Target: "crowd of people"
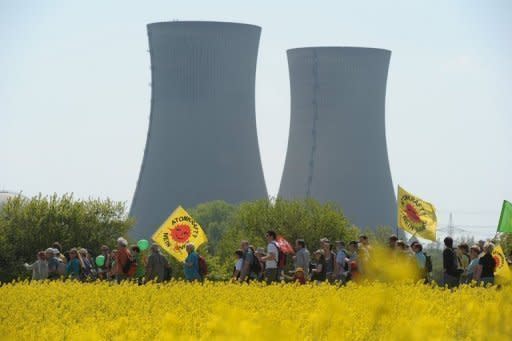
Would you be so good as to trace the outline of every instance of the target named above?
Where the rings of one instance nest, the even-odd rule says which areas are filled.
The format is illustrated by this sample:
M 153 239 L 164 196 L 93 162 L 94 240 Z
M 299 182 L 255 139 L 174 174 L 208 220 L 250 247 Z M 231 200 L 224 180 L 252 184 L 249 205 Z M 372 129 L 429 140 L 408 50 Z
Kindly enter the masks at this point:
M 319 248 L 311 254 L 303 238 L 297 239 L 293 248 L 277 240 L 276 231 L 268 230 L 265 236 L 267 241 L 266 248 L 252 246 L 248 240 L 241 241 L 240 248 L 234 252 L 236 259 L 231 280 L 241 282 L 264 281 L 268 284 L 279 281 L 297 282 L 303 285 L 309 281 L 316 282 L 345 283 L 349 281 L 358 281 L 368 276 L 374 269 L 371 265 L 373 259 L 377 257 L 367 235 L 360 235 L 359 239 L 346 243 L 340 240 L 332 242 L 326 237 L 319 240 Z M 149 257 L 137 245 L 129 246 L 127 240 L 121 237 L 117 241 L 117 248 L 112 250 L 106 245 L 102 246 L 99 255 L 94 259 L 89 251 L 83 248 L 73 248 L 64 253 L 60 243 L 56 242 L 50 247 L 37 253 L 37 260 L 32 264 L 25 264 L 26 269 L 32 271 L 32 280 L 68 278 L 84 281 L 100 280 L 115 281 L 132 280 L 142 284 L 149 281 L 160 282 L 170 280 L 172 276 L 171 265 L 155 243 L 149 248 Z M 492 255 L 494 244 L 482 241 L 470 247 L 463 242 L 454 248 L 453 239 L 448 237 L 444 239 L 442 284 L 452 288 L 464 283 L 477 282 L 493 284 L 496 263 Z M 426 254 L 421 243 L 413 241 L 409 244 L 393 235 L 389 237 L 387 249 L 390 258 L 412 265 L 417 280 L 422 280 L 426 283 L 431 282 L 432 266 L 431 256 Z M 203 281 L 208 272 L 205 258 L 197 253 L 193 244 L 186 244 L 187 256 L 183 264 L 183 271 L 186 281 Z
M 368 276 L 370 271 L 374 271 L 376 267 L 386 266 L 386 260 L 372 261 L 375 255 L 367 235 L 360 235 L 358 241 L 354 240 L 347 243 L 338 240 L 333 243 L 326 237 L 319 240 L 319 248 L 311 254 L 306 245 L 304 239 L 296 239 L 293 255 L 289 254 L 293 261 L 293 270 L 285 272 L 287 252 L 277 240 L 276 231 L 267 231 L 266 238 L 268 243 L 266 249 L 261 247 L 255 248 L 246 240 L 242 241 L 240 249 L 235 251 L 236 259 L 233 272 L 233 281 L 241 282 L 255 280 L 265 281 L 269 283 L 280 281 L 294 281 L 304 284 L 309 281 L 318 282 L 345 283 L 349 281 L 358 281 Z M 444 241 L 445 247 L 443 251 L 443 277 L 441 284 L 452 288 L 461 284 L 474 281 L 493 285 L 496 263 L 492 255 L 494 245 L 490 242 L 480 241 L 478 245 L 469 246 L 463 242 L 454 249 L 452 237 L 447 237 Z M 394 235 L 390 235 L 386 255 L 389 261 L 408 263 L 413 279 L 430 283 L 432 279 L 432 258 L 423 250 L 423 246 L 417 239 L 408 244 Z M 381 253 L 377 257 L 382 257 Z

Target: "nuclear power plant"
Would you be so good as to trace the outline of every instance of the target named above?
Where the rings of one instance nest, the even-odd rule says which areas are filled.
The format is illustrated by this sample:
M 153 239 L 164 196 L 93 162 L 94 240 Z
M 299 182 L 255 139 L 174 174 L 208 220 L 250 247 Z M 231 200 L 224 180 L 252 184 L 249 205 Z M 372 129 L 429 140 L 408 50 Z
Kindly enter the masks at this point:
M 385 129 L 385 101 L 387 77 L 391 51 L 369 48 L 339 47 L 311 47 L 287 50 L 290 80 L 291 104 L 291 119 L 287 154 L 279 192 L 280 197 L 287 199 L 313 198 L 323 202 L 333 202 L 339 204 L 350 221 L 361 228 L 373 228 L 384 225 L 396 226 L 396 205 L 387 152 Z
M 208 201 L 219 200 L 235 203 L 267 197 L 258 144 L 255 114 L 255 79 L 259 40 L 261 28 L 253 25 L 215 22 L 164 22 L 148 24 L 148 33 L 151 62 L 152 87 L 150 120 L 143 160 L 130 212 L 137 222 L 131 235 L 135 238 L 148 238 L 177 206 L 192 207 Z

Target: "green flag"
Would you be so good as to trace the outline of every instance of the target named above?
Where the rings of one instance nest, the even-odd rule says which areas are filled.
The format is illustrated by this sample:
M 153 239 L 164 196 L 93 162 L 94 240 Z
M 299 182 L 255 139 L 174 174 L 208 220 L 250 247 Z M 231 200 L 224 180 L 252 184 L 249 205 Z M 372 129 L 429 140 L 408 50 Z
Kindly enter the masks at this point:
M 497 232 L 505 232 L 512 233 L 512 204 L 504 199 Z

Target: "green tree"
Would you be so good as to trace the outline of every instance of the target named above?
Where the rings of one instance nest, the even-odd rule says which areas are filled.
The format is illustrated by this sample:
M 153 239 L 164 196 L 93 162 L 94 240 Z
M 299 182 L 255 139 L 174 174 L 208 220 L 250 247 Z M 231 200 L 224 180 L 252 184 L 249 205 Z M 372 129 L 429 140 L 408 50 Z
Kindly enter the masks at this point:
M 49 197 L 40 195 L 29 199 L 20 196 L 11 199 L 0 209 L 0 281 L 8 281 L 19 276 L 27 276 L 26 271 L 20 266 L 25 262 L 33 261 L 37 252 L 51 246 L 53 242 L 59 241 L 66 250 L 78 246 L 97 251 L 102 244 L 114 245 L 117 237 L 124 235 L 133 225 L 133 220 L 127 217 L 124 203 L 98 199 L 82 200 L 74 199 L 70 193 L 59 197 L 55 194 Z
M 237 206 L 229 204 L 223 201 L 218 200 L 202 204 L 200 204 L 194 208 L 189 210 L 189 214 L 199 223 L 205 232 L 208 238 L 207 252 L 211 255 L 216 255 L 216 248 L 234 215 L 237 210 Z

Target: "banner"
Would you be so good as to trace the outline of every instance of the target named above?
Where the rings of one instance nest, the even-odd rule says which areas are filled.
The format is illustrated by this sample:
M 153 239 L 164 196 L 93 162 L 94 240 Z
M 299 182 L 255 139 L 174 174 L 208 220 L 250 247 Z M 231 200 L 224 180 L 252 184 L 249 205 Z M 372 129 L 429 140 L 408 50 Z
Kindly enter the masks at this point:
M 501 213 L 500 216 L 500 220 L 499 220 L 497 232 L 503 232 L 512 233 L 512 205 L 509 201 L 504 200 Z
M 398 226 L 415 236 L 434 241 L 436 240 L 437 219 L 434 206 L 430 203 L 423 200 L 409 193 L 399 186 L 398 187 L 398 200 L 397 204 L 398 210 Z
M 512 274 L 507 263 L 502 247 L 498 244 L 493 250 L 492 255 L 496 263 L 495 276 L 498 276 L 503 279 L 510 280 L 512 279 Z
M 174 211 L 153 235 L 152 238 L 160 247 L 183 263 L 188 255 L 186 249 L 186 244 L 190 243 L 194 245 L 196 249 L 201 245 L 207 241 L 206 235 L 199 224 L 180 206 L 174 210 Z

